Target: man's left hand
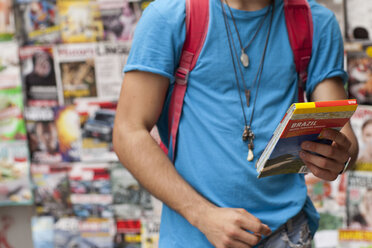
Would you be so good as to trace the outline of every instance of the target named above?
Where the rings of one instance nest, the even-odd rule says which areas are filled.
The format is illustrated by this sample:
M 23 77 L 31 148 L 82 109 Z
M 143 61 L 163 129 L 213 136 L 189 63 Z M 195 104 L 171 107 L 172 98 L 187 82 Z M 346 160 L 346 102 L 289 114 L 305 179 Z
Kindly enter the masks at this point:
M 349 151 L 351 144 L 350 140 L 342 132 L 332 129 L 323 129 L 320 135 L 320 138 L 327 139 L 333 141 L 331 145 L 323 144 L 314 142 L 306 141 L 301 144 L 302 151 L 300 151 L 300 156 L 306 165 L 314 175 L 322 179 L 326 180 L 331 181 L 335 180 L 343 169 L 350 156 Z

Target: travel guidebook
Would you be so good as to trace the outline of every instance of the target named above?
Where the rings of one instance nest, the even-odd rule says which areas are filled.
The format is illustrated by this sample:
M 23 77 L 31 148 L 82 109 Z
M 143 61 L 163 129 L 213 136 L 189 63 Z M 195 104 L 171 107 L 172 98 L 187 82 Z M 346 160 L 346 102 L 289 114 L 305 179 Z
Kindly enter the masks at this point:
M 355 99 L 348 100 L 328 101 L 318 102 L 296 103 L 292 104 L 282 120 L 277 127 L 270 141 L 256 164 L 257 172 L 259 173 L 258 178 L 274 175 L 293 173 L 307 173 L 308 169 L 299 156 L 300 146 L 303 141 L 312 141 L 330 144 L 329 140 L 322 139 L 318 136 L 322 130 L 326 128 L 330 128 L 340 130 L 348 121 L 353 114 L 357 107 L 357 103 Z

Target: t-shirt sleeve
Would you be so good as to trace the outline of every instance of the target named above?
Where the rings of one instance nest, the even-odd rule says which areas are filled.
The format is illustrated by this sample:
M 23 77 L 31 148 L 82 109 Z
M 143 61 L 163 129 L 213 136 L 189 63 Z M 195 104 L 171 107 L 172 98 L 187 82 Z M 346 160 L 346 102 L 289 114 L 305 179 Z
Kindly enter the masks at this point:
M 181 4 L 183 1 L 158 0 L 149 5 L 145 10 L 136 28 L 129 56 L 126 64 L 124 68 L 124 73 L 129 71 L 138 70 L 159 74 L 170 79 L 170 83 L 174 81 L 174 74 L 179 59 L 185 37 L 185 4 Z
M 319 29 L 316 30 L 316 26 L 314 26 L 313 48 L 311 60 L 308 69 L 308 79 L 306 85 L 307 98 L 310 99 L 310 96 L 317 85 L 325 79 L 333 77 L 340 77 L 345 84 L 348 78 L 344 68 L 344 51 L 342 35 L 337 21 L 333 13 L 328 16 Z

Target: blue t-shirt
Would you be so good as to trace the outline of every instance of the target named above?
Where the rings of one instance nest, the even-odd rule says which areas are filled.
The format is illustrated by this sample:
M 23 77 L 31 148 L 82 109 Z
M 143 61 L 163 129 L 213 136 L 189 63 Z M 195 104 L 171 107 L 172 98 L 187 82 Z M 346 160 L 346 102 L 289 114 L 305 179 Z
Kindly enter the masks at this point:
M 194 70 L 190 74 L 179 129 L 175 167 L 183 178 L 208 200 L 221 207 L 243 208 L 275 230 L 305 207 L 313 233 L 317 227 L 318 216 L 308 197 L 303 175 L 297 174 L 281 175 L 258 179 L 255 164 L 271 137 L 276 127 L 291 104 L 297 101 L 297 76 L 287 33 L 283 9 L 283 0 L 275 0 L 275 11 L 261 81 L 258 88 L 253 82 L 259 66 L 270 22 L 270 15 L 265 21 L 261 29 L 247 50 L 250 60 L 250 67 L 242 68 L 246 85 L 251 91 L 252 99 L 250 107 L 244 106 L 248 121 L 253 114 L 252 128 L 255 135 L 254 146 L 254 161 L 247 162 L 248 144 L 242 141 L 244 122 L 222 11 L 220 0 L 210 0 L 210 20 L 208 34 Z M 174 84 L 174 75 L 180 56 L 185 36 L 185 0 L 156 0 L 145 10 L 136 30 L 131 51 L 124 71 L 140 70 L 160 74 L 170 79 L 171 85 Z M 314 24 L 313 50 L 306 89 L 308 97 L 319 82 L 327 78 L 338 76 L 346 81 L 346 74 L 343 69 L 343 43 L 338 24 L 332 12 L 310 0 Z M 212 247 L 204 235 L 176 212 L 164 205 L 162 215 L 160 234 L 160 248 L 186 247 Z M 245 11 L 232 9 L 238 30 L 244 46 L 249 42 L 269 7 L 256 11 Z M 167 114 L 168 99 L 157 126 L 163 139 L 167 134 Z M 233 33 L 235 46 L 240 55 L 239 44 L 231 17 L 228 21 Z M 256 104 L 253 100 L 258 89 Z

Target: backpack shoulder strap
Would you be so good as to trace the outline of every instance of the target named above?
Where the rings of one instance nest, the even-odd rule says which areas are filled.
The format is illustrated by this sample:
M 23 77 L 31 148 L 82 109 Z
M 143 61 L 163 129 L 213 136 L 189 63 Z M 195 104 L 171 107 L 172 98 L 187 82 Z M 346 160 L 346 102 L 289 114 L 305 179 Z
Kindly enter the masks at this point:
M 299 83 L 298 88 L 299 96 L 299 101 L 302 102 L 304 101 L 304 89 L 307 79 L 308 74 L 307 69 L 310 61 L 312 50 L 313 28 L 313 23 L 311 11 L 310 7 L 307 0 L 284 0 L 284 9 L 287 29 L 291 47 L 293 51 L 294 57 L 294 61 L 296 66 L 296 70 L 299 76 Z
M 185 19 L 186 29 L 186 36 L 182 51 L 178 69 L 176 71 L 175 76 L 176 80 L 172 94 L 169 109 L 168 119 L 169 137 L 168 155 L 174 162 L 175 155 L 175 151 L 178 128 L 180 121 L 184 98 L 187 86 L 188 76 L 195 66 L 204 43 L 208 31 L 209 17 L 209 0 L 186 0 L 186 15 Z

